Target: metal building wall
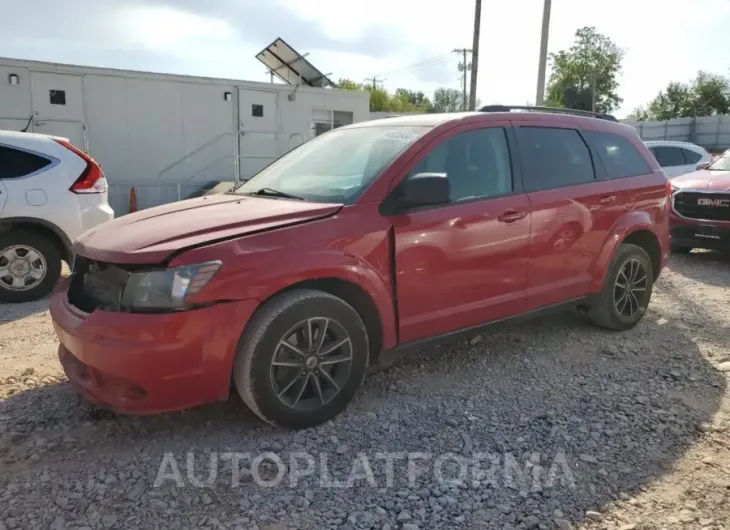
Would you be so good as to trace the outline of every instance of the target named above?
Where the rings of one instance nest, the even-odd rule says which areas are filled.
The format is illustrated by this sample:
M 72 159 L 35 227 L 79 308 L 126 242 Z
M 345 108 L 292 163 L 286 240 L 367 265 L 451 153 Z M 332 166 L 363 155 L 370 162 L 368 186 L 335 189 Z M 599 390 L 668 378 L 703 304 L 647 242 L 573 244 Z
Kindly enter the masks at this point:
M 655 121 L 637 122 L 630 120 L 622 120 L 623 122 L 634 126 L 641 138 L 646 141 L 653 140 L 667 140 L 691 142 L 713 151 L 723 151 L 730 148 L 730 115 L 712 116 L 690 118 L 680 118 L 663 121 Z
M 128 212 L 130 188 L 136 188 L 138 207 L 145 208 L 187 197 L 211 181 L 234 180 L 238 160 L 241 179 L 249 178 L 259 169 L 314 135 L 313 116 L 318 113 L 336 111 L 351 113 L 352 122 L 369 120 L 369 94 L 286 85 L 113 70 L 0 58 L 0 128 L 21 130 L 33 116 L 29 131 L 69 137 L 78 146 L 84 148 L 102 165 L 110 185 L 110 202 L 118 215 Z M 49 91 L 63 89 L 67 105 L 49 104 Z M 6 81 L 12 72 L 19 76 L 21 83 L 10 87 Z M 252 111 L 254 105 L 263 106 L 263 116 Z

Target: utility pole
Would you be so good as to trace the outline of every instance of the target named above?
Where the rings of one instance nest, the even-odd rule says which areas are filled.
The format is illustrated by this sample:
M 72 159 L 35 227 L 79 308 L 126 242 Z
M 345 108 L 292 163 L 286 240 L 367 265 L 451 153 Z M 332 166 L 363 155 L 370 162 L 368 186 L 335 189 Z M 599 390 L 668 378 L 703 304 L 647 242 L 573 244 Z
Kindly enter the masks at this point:
M 377 88 L 377 83 L 381 82 L 383 81 L 377 77 L 379 76 L 374 76 L 371 78 L 366 78 L 365 81 L 369 83 L 372 82 L 372 90 L 376 90 Z
M 536 101 L 536 106 L 542 106 L 544 101 L 547 53 L 551 5 L 551 0 L 544 0 L 543 14 L 541 35 L 540 52 L 538 70 Z
M 462 48 L 460 49 L 454 49 L 452 53 L 457 53 L 462 55 L 462 61 L 459 65 L 458 68 L 460 72 L 463 72 L 462 81 L 463 79 L 463 109 L 465 112 L 468 108 L 469 103 L 467 93 L 467 72 L 472 68 L 472 64 L 467 62 L 467 54 L 472 53 L 472 49 Z
M 473 37 L 471 74 L 469 110 L 475 110 L 476 104 L 477 80 L 480 31 L 481 9 L 481 0 L 475 0 L 475 11 Z

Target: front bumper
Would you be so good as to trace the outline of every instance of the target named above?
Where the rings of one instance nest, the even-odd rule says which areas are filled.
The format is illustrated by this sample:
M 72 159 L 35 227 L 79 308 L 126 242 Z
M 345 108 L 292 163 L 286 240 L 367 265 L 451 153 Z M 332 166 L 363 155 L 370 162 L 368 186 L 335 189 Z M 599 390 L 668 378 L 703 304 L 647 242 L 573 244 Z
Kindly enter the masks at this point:
M 162 314 L 140 314 L 114 313 L 97 310 L 90 314 L 81 312 L 69 303 L 67 297 L 68 279 L 53 294 L 50 311 L 55 331 L 60 341 L 59 358 L 68 378 L 79 392 L 98 405 L 123 414 L 137 415 L 169 412 L 226 399 L 230 391 L 231 372 L 240 335 L 259 303 L 255 300 L 222 303 L 192 311 Z
M 697 248 L 702 249 L 724 251 L 730 250 L 730 223 L 726 222 L 697 220 L 681 217 L 672 211 L 670 218 L 670 232 L 671 242 L 673 247 Z

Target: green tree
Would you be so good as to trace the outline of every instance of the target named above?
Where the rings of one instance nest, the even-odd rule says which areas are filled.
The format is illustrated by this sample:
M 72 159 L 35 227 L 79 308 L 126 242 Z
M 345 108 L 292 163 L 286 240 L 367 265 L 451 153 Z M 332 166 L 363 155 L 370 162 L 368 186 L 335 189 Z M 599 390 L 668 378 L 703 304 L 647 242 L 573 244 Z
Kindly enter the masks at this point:
M 395 92 L 392 98 L 393 105 L 402 108 L 402 111 L 419 111 L 428 112 L 432 109 L 432 104 L 429 98 L 421 91 L 415 91 L 402 88 L 398 88 Z M 398 109 L 392 108 L 391 110 L 395 111 Z
M 689 83 L 670 82 L 664 90 L 660 91 L 646 107 L 646 112 L 640 117 L 646 120 L 666 120 L 677 118 L 699 116 L 707 116 L 730 113 L 730 80 L 722 76 L 702 71 L 699 71 L 694 80 Z
M 583 27 L 576 31 L 574 44 L 568 49 L 550 55 L 552 69 L 546 92 L 546 105 L 556 107 L 564 107 L 591 111 L 593 100 L 593 91 L 595 86 L 595 107 L 598 112 L 609 113 L 616 109 L 622 101 L 617 92 L 619 86 L 617 78 L 620 73 L 624 52 L 609 38 L 597 32 L 594 27 Z
M 352 80 L 344 78 L 338 81 L 337 86 L 339 89 L 355 91 L 364 91 L 363 85 Z
M 375 112 L 430 112 L 432 105 L 428 97 L 421 91 L 415 91 L 403 88 L 398 89 L 392 94 L 382 88 L 374 88 L 371 86 L 356 82 L 350 79 L 340 79 L 338 83 L 338 88 L 345 90 L 362 91 L 370 93 L 370 111 Z
M 434 93 L 433 99 L 432 112 L 460 112 L 468 109 L 469 108 L 464 106 L 464 95 L 462 90 L 450 88 L 437 88 Z M 469 93 L 467 90 L 466 98 L 468 106 L 469 97 Z M 475 106 L 479 108 L 481 104 L 478 99 Z

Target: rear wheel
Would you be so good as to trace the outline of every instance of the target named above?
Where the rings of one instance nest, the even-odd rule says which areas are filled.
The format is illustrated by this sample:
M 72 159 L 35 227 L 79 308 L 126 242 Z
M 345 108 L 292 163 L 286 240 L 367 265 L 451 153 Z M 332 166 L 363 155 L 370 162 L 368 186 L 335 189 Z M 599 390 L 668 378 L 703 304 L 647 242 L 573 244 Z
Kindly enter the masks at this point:
M 295 290 L 278 296 L 264 304 L 248 326 L 240 343 L 234 369 L 235 385 L 245 404 L 262 419 L 274 425 L 290 428 L 307 428 L 326 422 L 342 412 L 353 398 L 364 380 L 368 363 L 368 335 L 362 319 L 350 305 L 335 296 L 317 290 Z
M 19 230 L 0 235 L 0 301 L 7 303 L 27 302 L 37 300 L 49 294 L 54 288 L 60 276 L 62 263 L 60 254 L 58 249 L 52 241 L 42 235 L 31 231 Z
M 609 268 L 602 291 L 589 311 L 589 315 L 595 324 L 608 329 L 617 330 L 626 330 L 636 325 L 643 317 L 650 301 L 654 280 L 652 264 L 650 258 L 645 250 L 637 245 L 629 244 L 621 244 Z

